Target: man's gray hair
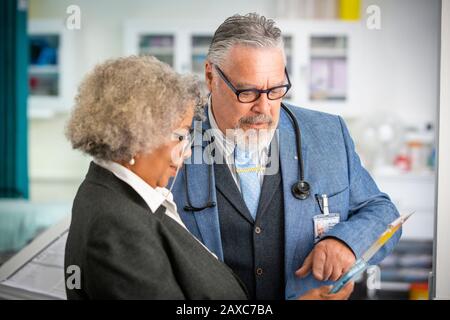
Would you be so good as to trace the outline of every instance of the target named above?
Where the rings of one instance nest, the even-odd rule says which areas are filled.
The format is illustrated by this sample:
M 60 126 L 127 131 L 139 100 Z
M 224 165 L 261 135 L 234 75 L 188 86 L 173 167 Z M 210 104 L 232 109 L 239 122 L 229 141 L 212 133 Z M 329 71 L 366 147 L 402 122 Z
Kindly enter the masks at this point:
M 244 15 L 234 15 L 228 18 L 219 26 L 214 35 L 207 56 L 207 60 L 212 63 L 220 66 L 224 60 L 230 48 L 236 45 L 265 48 L 268 47 L 272 48 L 274 47 L 283 49 L 283 40 L 280 29 L 276 26 L 274 21 L 256 13 L 251 13 Z

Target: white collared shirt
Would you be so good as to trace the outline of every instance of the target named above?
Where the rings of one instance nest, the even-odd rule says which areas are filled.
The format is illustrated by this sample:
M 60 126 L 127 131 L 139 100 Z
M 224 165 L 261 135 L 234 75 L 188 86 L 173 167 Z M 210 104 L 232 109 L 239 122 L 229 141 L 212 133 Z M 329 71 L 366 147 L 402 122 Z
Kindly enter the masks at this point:
M 222 155 L 239 190 L 241 192 L 239 178 L 234 165 L 234 150 L 236 146 L 235 142 L 225 135 L 219 128 L 213 114 L 211 100 L 211 95 L 208 100 L 208 117 L 211 127 L 212 131 L 211 132 L 215 139 L 214 141 L 216 149 Z M 273 131 L 267 145 L 262 147 L 258 152 L 254 154 L 255 156 L 253 160 L 260 168 L 266 168 L 268 160 L 268 153 L 267 151 L 270 145 L 270 143 L 273 137 L 274 131 Z M 260 182 L 261 188 L 262 186 L 265 172 L 266 171 L 262 170 L 258 172 L 258 177 Z
M 136 191 L 146 203 L 152 212 L 155 213 L 158 208 L 162 205 L 166 208 L 166 214 L 178 223 L 184 228 L 186 228 L 177 211 L 177 207 L 173 199 L 173 195 L 168 189 L 159 187 L 155 188 L 152 187 L 132 171 L 116 162 L 99 160 L 95 158 L 94 162 L 98 165 L 106 169 L 114 174 L 118 178 L 126 183 Z
M 162 205 L 166 208 L 165 214 L 174 220 L 190 233 L 179 216 L 176 204 L 173 200 L 173 194 L 166 188 L 159 187 L 155 188 L 152 187 L 132 171 L 116 162 L 99 160 L 99 159 L 92 160 L 98 165 L 114 174 L 119 179 L 126 183 L 137 192 L 146 203 L 152 212 L 155 213 L 158 208 Z M 203 247 L 217 259 L 217 256 L 213 253 L 200 241 L 193 235 L 191 234 L 193 238 L 199 242 Z

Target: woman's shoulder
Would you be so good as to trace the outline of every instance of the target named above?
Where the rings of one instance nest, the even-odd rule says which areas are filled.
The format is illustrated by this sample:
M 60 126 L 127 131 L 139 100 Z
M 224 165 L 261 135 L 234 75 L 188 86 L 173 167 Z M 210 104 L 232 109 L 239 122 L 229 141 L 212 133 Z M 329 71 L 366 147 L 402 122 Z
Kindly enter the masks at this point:
M 93 224 L 101 225 L 105 225 L 111 228 L 134 228 L 138 230 L 145 227 L 154 226 L 159 223 L 157 216 L 152 213 L 145 202 L 129 185 L 122 181 L 106 170 L 97 166 L 92 173 L 92 166 L 85 179 L 80 186 L 73 203 L 72 212 L 72 224 L 82 224 L 84 229 L 92 227 Z
M 112 172 L 92 162 L 89 168 L 89 170 L 84 181 L 79 189 L 91 194 L 97 198 L 100 197 L 108 198 L 110 205 L 124 204 L 128 204 L 129 201 L 137 204 L 142 207 L 146 208 L 145 202 L 131 186 L 115 176 Z

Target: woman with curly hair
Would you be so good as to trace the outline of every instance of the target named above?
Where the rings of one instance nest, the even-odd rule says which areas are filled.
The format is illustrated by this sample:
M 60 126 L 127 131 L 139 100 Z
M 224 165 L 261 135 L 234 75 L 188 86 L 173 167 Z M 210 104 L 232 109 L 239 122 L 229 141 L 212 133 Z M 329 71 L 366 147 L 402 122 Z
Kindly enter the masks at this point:
M 232 272 L 187 231 L 178 214 L 176 206 L 165 187 L 184 159 L 190 155 L 190 148 L 181 155 L 189 141 L 189 131 L 194 113 L 198 113 L 200 102 L 198 87 L 192 78 L 178 75 L 167 65 L 150 56 L 122 58 L 108 61 L 96 67 L 84 80 L 79 89 L 74 110 L 65 132 L 73 147 L 93 157 L 87 174 L 77 193 L 73 204 L 72 219 L 66 246 L 65 266 L 77 265 L 81 272 L 81 288 L 66 288 L 68 299 L 205 299 L 246 298 L 245 290 Z

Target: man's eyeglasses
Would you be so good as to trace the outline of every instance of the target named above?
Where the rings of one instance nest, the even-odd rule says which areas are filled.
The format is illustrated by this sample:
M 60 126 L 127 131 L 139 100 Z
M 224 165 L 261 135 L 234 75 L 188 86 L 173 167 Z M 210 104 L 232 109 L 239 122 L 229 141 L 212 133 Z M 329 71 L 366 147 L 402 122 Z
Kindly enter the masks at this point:
M 290 81 L 286 67 L 285 69 L 285 73 L 288 83 L 288 84 L 278 86 L 270 88 L 265 90 L 253 89 L 246 89 L 240 90 L 236 89 L 228 79 L 220 68 L 216 65 L 213 65 L 217 71 L 219 75 L 231 90 L 235 93 L 237 98 L 239 102 L 244 103 L 250 103 L 255 101 L 259 99 L 259 98 L 262 93 L 266 93 L 269 100 L 276 100 L 281 98 L 285 96 L 291 87 Z

